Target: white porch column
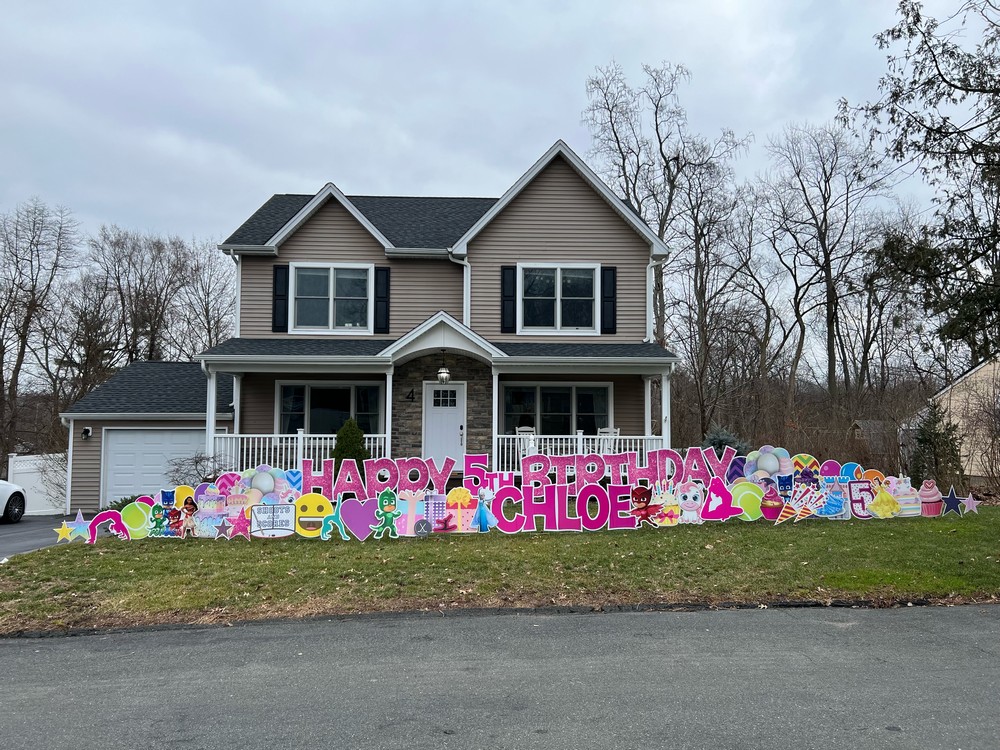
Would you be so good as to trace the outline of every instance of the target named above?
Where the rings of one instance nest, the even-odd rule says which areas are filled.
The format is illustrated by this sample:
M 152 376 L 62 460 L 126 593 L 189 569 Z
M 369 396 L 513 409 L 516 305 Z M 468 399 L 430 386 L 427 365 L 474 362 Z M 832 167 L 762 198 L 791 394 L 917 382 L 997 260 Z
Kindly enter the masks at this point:
M 644 435 L 648 436 L 653 434 L 652 429 L 652 406 L 651 402 L 652 390 L 651 384 L 652 380 L 652 376 L 648 375 L 643 376 L 644 392 Z
M 492 370 L 492 398 L 491 431 L 492 437 L 490 467 L 493 472 L 497 472 L 498 423 L 498 406 L 499 402 L 498 385 L 498 373 L 495 367 Z
M 213 369 L 208 372 L 207 395 L 206 418 L 206 456 L 211 456 L 215 453 L 214 449 L 215 427 L 217 409 L 216 398 L 217 373 Z
M 233 375 L 234 380 L 233 385 L 233 407 L 234 411 L 233 422 L 233 431 L 236 435 L 241 433 L 241 393 L 242 373 Z
M 672 367 L 661 374 L 661 432 L 664 443 L 664 448 L 671 448 L 670 383 Z
M 392 437 L 392 426 L 393 382 L 394 368 L 390 368 L 386 374 L 385 401 L 385 418 L 384 422 L 385 436 L 385 456 L 391 458 L 392 456 L 392 447 L 391 443 Z

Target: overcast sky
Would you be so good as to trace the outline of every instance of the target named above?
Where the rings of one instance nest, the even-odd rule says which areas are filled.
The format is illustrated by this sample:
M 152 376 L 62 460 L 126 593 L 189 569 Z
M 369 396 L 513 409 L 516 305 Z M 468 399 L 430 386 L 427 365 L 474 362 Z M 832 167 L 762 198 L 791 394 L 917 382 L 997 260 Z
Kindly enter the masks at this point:
M 690 0 L 566 2 L 337 2 L 333 0 L 215 4 L 204 2 L 71 2 L 0 0 L 0 213 L 33 196 L 71 208 L 88 232 L 107 222 L 141 230 L 221 241 L 273 193 L 314 193 L 329 180 L 349 194 L 498 196 L 559 137 L 585 157 L 591 142 L 580 116 L 586 105 L 585 82 L 596 66 L 618 61 L 635 84 L 640 81 L 642 63 L 682 62 L 694 78 L 681 94 L 694 129 L 711 136 L 724 127 L 755 135 L 755 144 L 741 172 L 764 167 L 763 144 L 788 121 L 824 122 L 834 116 L 840 96 L 856 102 L 873 97 L 885 64 L 871 37 L 894 23 L 895 0 Z

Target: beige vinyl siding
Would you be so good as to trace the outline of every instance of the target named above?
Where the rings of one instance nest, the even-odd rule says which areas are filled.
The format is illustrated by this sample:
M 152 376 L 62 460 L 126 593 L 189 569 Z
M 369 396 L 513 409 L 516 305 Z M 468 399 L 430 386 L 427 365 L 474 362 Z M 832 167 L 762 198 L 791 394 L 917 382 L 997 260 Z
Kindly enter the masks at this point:
M 380 373 L 342 375 L 344 374 L 315 375 L 259 373 L 248 373 L 243 376 L 241 387 L 241 396 L 240 433 L 245 434 L 276 434 L 275 412 L 277 393 L 277 382 L 323 382 L 351 384 L 360 383 L 382 383 L 384 393 L 385 375 Z
M 589 383 L 611 383 L 613 388 L 613 427 L 619 428 L 621 435 L 639 436 L 644 434 L 644 387 L 642 377 L 638 375 L 618 375 L 572 378 L 568 378 L 566 374 L 560 375 L 515 375 L 503 376 L 500 381 L 501 387 L 508 383 L 559 383 L 585 386 Z M 498 418 L 502 433 L 503 407 L 502 392 L 498 397 Z
M 577 341 L 641 342 L 646 334 L 646 269 L 650 256 L 649 245 L 559 156 L 537 176 L 469 245 L 469 260 L 471 265 L 472 329 L 492 341 L 552 341 L 553 336 L 500 334 L 500 267 L 521 262 L 596 262 L 617 267 L 617 334 L 567 337 Z
M 94 513 L 100 508 L 101 480 L 101 461 L 104 432 L 104 428 L 133 427 L 154 429 L 159 428 L 205 428 L 205 420 L 96 420 L 84 417 L 74 417 L 74 427 L 71 437 L 73 441 L 72 454 L 71 496 L 70 501 L 72 514 L 81 509 L 86 513 Z M 92 427 L 92 437 L 87 440 L 82 440 L 81 433 L 84 426 Z M 231 430 L 231 423 L 227 421 L 220 421 L 219 426 L 225 430 Z M 149 488 L 154 491 L 162 488 Z
M 271 332 L 273 268 L 275 264 L 318 262 L 325 263 L 367 263 L 390 267 L 390 336 L 401 336 L 438 311 L 444 310 L 461 321 L 462 313 L 463 267 L 446 259 L 388 259 L 381 244 L 337 201 L 332 198 L 319 209 L 279 248 L 277 257 L 242 256 L 241 260 L 240 337 L 281 338 L 290 334 Z
M 1000 399 L 1000 360 L 994 360 L 984 364 L 936 397 L 946 412 L 947 418 L 957 426 L 960 440 L 962 464 L 964 472 L 975 480 L 994 477 L 1000 467 L 991 465 L 991 454 L 995 456 L 994 436 L 989 428 L 991 421 L 990 416 Z

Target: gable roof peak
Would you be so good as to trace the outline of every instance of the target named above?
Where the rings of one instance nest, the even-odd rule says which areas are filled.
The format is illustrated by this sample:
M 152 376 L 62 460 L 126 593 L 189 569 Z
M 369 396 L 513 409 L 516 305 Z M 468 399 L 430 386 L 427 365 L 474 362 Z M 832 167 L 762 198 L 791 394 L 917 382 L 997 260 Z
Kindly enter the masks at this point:
M 465 258 L 468 253 L 468 243 L 473 239 L 546 168 L 557 157 L 563 158 L 574 171 L 635 231 L 649 243 L 652 255 L 660 258 L 667 256 L 667 249 L 664 243 L 652 230 L 631 208 L 628 204 L 623 202 L 565 141 L 558 139 L 504 194 L 452 247 L 452 252 L 456 257 Z

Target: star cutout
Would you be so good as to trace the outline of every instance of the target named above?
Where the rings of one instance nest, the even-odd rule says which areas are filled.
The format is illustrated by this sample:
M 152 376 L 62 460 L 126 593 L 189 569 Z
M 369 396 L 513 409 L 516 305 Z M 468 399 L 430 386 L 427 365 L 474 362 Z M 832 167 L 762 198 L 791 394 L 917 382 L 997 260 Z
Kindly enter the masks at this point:
M 85 521 L 83 516 L 82 511 L 78 510 L 75 520 L 67 524 L 71 529 L 70 541 L 76 538 L 83 538 L 85 539 L 89 537 L 89 522 Z
M 978 514 L 978 505 L 980 501 L 976 499 L 970 491 L 969 496 L 962 501 L 965 506 L 965 514 L 972 513 Z
M 230 538 L 230 533 L 232 526 L 228 522 L 226 518 L 223 518 L 220 523 L 216 527 L 216 534 L 215 539 L 223 538 L 227 539 Z
M 53 529 L 58 535 L 57 543 L 65 539 L 68 543 L 71 541 L 72 528 L 64 521 L 63 521 L 60 527 Z
M 250 538 L 250 521 L 242 510 L 231 520 L 231 530 L 228 538 L 232 539 L 238 536 L 244 536 L 249 542 Z
M 961 506 L 961 499 L 955 493 L 954 487 L 952 486 L 948 494 L 942 498 L 944 505 L 944 509 L 941 515 L 942 517 L 952 512 L 960 516 L 962 515 Z

